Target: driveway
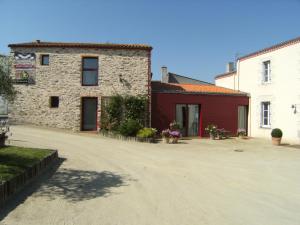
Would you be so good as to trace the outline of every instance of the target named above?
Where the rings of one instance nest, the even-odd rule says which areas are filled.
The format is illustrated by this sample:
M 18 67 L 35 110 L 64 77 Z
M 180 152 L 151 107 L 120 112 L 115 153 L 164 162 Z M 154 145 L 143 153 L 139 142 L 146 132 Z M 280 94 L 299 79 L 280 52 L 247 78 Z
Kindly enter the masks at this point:
M 267 141 L 257 139 L 249 140 L 237 140 L 233 139 L 222 141 L 200 140 L 185 140 L 176 145 L 127 142 L 106 138 L 93 134 L 79 134 L 47 129 L 40 129 L 23 126 L 16 126 L 11 129 L 13 133 L 11 144 L 25 146 L 58 149 L 59 155 L 65 159 L 56 171 L 50 171 L 27 188 L 8 204 L 1 214 L 2 224 L 43 225 L 53 224 L 74 225 L 80 224 L 85 225 L 155 225 L 300 225 L 300 149 L 288 147 L 274 147 Z

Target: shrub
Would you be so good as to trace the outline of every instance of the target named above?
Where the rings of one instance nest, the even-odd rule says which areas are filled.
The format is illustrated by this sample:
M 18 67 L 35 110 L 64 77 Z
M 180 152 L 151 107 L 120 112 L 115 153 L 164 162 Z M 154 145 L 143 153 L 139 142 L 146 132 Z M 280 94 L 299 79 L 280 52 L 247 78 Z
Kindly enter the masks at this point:
M 121 125 L 124 121 L 128 121 L 129 119 L 134 120 L 145 126 L 147 121 L 148 111 L 147 113 L 148 102 L 146 96 L 128 96 L 124 97 L 120 95 L 116 95 L 108 98 L 103 98 L 103 102 L 101 104 L 102 109 L 101 118 L 101 129 L 113 131 L 118 131 Z
M 105 112 L 103 116 L 103 120 L 102 127 L 109 130 L 117 130 L 119 127 L 122 120 L 123 112 L 123 108 L 122 106 L 124 101 L 122 96 L 118 95 L 114 96 L 112 96 L 109 100 L 108 104 L 105 108 Z
M 124 136 L 136 136 L 137 132 L 142 128 L 142 126 L 138 121 L 131 119 L 129 119 L 121 123 L 119 130 L 120 134 Z
M 157 130 L 153 128 L 143 128 L 139 130 L 137 134 L 137 137 L 142 138 L 153 138 L 156 134 Z
M 125 117 L 125 119 L 131 119 L 136 120 L 140 123 L 144 125 L 145 125 L 145 121 L 147 109 L 147 98 L 144 96 L 128 96 L 124 98 Z
M 281 138 L 283 135 L 282 131 L 280 130 L 282 129 L 276 128 L 272 130 L 271 135 L 273 137 L 277 138 Z

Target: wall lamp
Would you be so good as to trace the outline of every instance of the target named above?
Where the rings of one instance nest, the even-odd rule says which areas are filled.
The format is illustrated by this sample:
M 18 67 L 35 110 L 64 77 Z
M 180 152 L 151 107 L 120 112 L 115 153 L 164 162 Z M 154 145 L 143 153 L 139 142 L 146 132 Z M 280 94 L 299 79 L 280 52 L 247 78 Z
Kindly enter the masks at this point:
M 297 106 L 298 105 L 294 104 L 290 107 L 295 110 L 293 112 L 295 115 L 297 112 Z

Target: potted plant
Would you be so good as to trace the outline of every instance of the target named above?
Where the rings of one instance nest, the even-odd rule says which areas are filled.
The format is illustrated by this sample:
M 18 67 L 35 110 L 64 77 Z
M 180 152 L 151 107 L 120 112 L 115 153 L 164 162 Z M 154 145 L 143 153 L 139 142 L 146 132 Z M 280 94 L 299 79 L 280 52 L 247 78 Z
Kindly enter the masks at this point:
M 206 132 L 209 133 L 210 139 L 215 139 L 217 135 L 217 126 L 213 124 L 209 124 L 205 129 Z
M 274 145 L 280 145 L 283 134 L 281 130 L 282 129 L 276 128 L 274 129 L 273 129 L 271 133 L 272 139 L 273 146 Z
M 178 143 L 178 138 L 179 140 L 181 133 L 180 135 L 180 131 L 176 130 L 172 130 L 174 131 L 170 131 L 171 143 L 175 144 Z
M 161 132 L 161 133 L 164 143 L 169 143 L 170 139 L 170 130 L 168 129 L 166 129 Z
M 245 139 L 247 135 L 246 130 L 242 128 L 239 128 L 237 131 L 237 136 L 242 139 Z
M 137 135 L 138 140 L 142 140 L 141 141 L 149 139 L 147 140 L 150 140 L 152 142 L 156 141 L 155 140 L 155 138 L 157 131 L 155 128 L 149 128 L 145 127 L 143 128 L 138 131 L 136 137 Z

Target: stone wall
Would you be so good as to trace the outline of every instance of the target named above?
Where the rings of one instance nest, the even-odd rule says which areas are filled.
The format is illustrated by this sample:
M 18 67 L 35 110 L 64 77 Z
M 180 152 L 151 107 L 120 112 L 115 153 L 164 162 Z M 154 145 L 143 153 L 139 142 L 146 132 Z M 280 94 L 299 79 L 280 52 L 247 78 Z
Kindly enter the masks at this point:
M 18 92 L 16 100 L 9 106 L 9 114 L 12 121 L 16 123 L 22 123 L 61 128 L 71 129 L 75 131 L 79 131 L 81 127 L 81 97 L 98 97 L 98 118 L 101 118 L 101 96 L 111 96 L 116 94 L 127 95 L 148 95 L 148 90 L 150 67 L 150 52 L 146 50 L 130 49 L 104 49 L 62 48 L 30 48 L 18 47 L 12 49 L 12 52 L 31 53 L 36 53 L 36 63 L 35 84 L 16 84 L 15 87 Z M 98 86 L 81 86 L 82 66 L 82 57 L 86 56 L 97 56 L 99 60 L 98 82 Z M 59 108 L 50 108 L 49 103 L 50 96 L 59 96 Z M 40 65 L 40 59 L 42 54 L 49 54 L 50 61 L 49 66 Z M 14 67 L 12 70 L 12 76 L 16 75 Z M 121 75 L 123 82 L 119 81 Z

